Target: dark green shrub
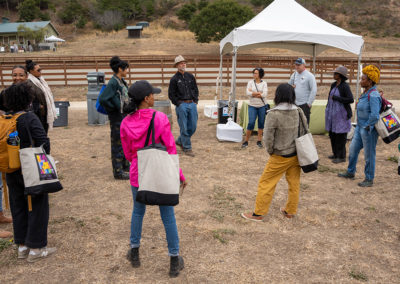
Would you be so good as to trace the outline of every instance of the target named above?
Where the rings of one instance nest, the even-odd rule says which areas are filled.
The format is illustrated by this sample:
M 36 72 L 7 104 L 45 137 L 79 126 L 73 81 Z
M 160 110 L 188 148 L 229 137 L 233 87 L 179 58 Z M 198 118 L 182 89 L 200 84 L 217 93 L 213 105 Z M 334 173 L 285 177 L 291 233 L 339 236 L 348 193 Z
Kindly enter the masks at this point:
M 25 22 L 30 22 L 34 20 L 35 19 L 39 18 L 40 10 L 35 0 L 26 0 L 22 2 L 17 7 L 20 20 L 20 21 Z
M 187 23 L 189 23 L 193 16 L 197 10 L 197 8 L 196 4 L 192 3 L 191 3 L 183 5 L 179 10 L 178 10 L 176 14 L 180 20 L 182 20 L 186 22 Z

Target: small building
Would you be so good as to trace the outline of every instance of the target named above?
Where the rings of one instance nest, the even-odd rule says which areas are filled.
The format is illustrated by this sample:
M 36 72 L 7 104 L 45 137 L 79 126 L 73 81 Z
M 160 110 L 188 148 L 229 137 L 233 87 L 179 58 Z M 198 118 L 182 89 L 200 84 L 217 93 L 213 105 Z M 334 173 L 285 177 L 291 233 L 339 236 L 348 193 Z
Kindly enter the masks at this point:
M 26 45 L 29 39 L 33 43 L 31 39 L 19 35 L 18 30 L 19 26 L 24 26 L 34 31 L 36 30 L 45 29 L 45 38 L 52 35 L 59 36 L 59 33 L 51 23 L 50 21 L 28 22 L 9 22 L 8 18 L 3 17 L 0 26 L 0 45 L 9 45 L 14 42 L 20 45 Z M 39 45 L 39 42 L 35 43 Z M 44 37 L 43 40 L 44 42 Z
M 140 21 L 142 22 L 139 22 L 135 25 L 138 26 L 142 26 L 144 28 L 149 27 L 149 22 L 145 21 Z
M 141 38 L 141 36 L 143 28 L 142 26 L 128 26 L 127 25 L 126 30 L 128 30 L 128 37 L 131 38 Z

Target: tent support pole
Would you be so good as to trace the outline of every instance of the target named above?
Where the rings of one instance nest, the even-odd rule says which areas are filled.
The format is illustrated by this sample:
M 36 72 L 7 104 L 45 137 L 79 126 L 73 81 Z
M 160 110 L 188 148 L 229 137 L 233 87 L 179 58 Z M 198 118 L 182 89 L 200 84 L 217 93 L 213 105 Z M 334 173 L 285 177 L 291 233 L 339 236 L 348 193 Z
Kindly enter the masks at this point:
M 235 111 L 236 92 L 236 76 L 237 58 L 237 52 L 238 48 L 235 46 L 233 51 L 232 70 L 232 71 L 231 92 L 229 100 L 229 102 L 232 106 L 232 116 L 234 122 L 235 115 L 234 117 Z
M 220 63 L 219 76 L 218 81 L 219 79 L 219 94 L 220 100 L 222 100 L 223 92 L 222 82 L 223 66 L 223 55 L 221 52 L 220 57 Z
M 357 73 L 356 90 L 356 105 L 360 94 L 360 84 L 359 86 L 360 78 L 360 67 L 361 63 L 362 53 L 363 46 L 362 46 L 358 57 L 357 68 Z M 355 109 L 354 119 L 355 123 L 357 120 L 357 112 Z
M 316 44 L 313 44 L 313 71 L 315 77 L 316 75 Z

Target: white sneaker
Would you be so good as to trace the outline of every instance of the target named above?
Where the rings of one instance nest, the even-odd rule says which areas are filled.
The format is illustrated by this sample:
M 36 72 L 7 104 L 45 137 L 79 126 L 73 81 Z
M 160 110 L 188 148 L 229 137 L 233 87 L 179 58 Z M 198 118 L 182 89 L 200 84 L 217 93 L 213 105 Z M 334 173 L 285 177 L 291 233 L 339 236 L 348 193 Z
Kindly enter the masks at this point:
M 35 249 L 31 249 L 27 258 L 27 261 L 31 263 L 47 257 L 56 252 L 57 249 L 56 248 L 52 248 L 44 247 L 45 248 Z
M 26 259 L 28 256 L 30 251 L 28 247 L 24 246 L 19 246 L 18 249 L 18 259 Z

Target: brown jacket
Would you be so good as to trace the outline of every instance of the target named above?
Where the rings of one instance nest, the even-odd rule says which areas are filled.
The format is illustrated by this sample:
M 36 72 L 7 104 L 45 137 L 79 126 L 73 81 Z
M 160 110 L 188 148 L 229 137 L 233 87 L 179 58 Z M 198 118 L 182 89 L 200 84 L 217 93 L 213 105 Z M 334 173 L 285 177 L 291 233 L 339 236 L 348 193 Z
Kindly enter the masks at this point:
M 268 153 L 282 156 L 287 155 L 293 155 L 296 151 L 295 140 L 299 135 L 299 115 L 302 117 L 304 124 L 300 123 L 300 137 L 308 132 L 307 120 L 302 110 L 296 106 L 283 103 L 271 110 L 266 117 L 264 132 L 264 142 Z

